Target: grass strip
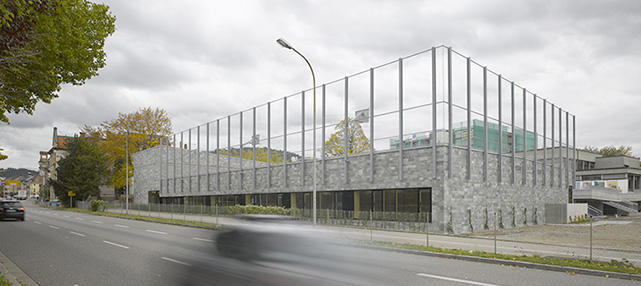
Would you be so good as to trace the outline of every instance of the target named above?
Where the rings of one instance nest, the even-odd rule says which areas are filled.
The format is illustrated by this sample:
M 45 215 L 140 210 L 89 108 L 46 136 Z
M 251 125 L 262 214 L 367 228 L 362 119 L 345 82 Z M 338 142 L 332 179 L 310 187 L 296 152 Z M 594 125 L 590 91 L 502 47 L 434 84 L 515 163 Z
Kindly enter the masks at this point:
M 0 286 L 11 286 L 13 285 L 11 281 L 9 281 L 1 272 L 0 275 Z
M 518 255 L 498 254 L 480 251 L 476 251 L 459 249 L 448 249 L 429 246 L 430 247 L 405 243 L 401 243 L 374 241 L 375 242 L 363 241 L 364 244 L 370 245 L 391 248 L 405 249 L 410 250 L 468 256 L 488 258 L 526 262 L 567 267 L 571 267 L 623 273 L 632 274 L 641 274 L 641 267 L 636 267 L 625 258 L 620 261 L 616 260 L 611 260 L 610 262 L 606 262 L 572 259 L 547 257 L 543 257 L 536 255 L 531 256 L 523 255 Z

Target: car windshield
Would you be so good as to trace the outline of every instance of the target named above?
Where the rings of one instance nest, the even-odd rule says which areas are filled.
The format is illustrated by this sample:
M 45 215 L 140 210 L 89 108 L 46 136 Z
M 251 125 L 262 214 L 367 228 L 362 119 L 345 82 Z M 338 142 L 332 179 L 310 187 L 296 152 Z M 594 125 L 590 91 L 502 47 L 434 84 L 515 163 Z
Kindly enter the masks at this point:
M 20 202 L 2 202 L 0 205 L 3 208 L 9 208 L 7 207 L 19 208 L 23 207 Z

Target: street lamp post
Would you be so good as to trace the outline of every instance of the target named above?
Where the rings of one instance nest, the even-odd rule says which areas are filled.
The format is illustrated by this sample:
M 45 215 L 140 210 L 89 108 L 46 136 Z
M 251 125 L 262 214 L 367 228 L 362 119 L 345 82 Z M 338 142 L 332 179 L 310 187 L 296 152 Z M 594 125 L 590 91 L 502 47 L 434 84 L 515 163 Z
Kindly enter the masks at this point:
M 128 214 L 129 204 L 129 180 L 128 161 L 128 143 L 129 131 L 127 127 L 126 144 L 126 188 L 126 214 Z
M 315 226 L 317 219 L 316 201 L 317 199 L 317 187 L 316 164 L 316 92 L 315 75 L 312 67 L 309 61 L 299 52 L 283 39 L 279 38 L 276 42 L 283 47 L 292 50 L 302 57 L 308 65 L 312 74 L 313 84 L 313 223 Z

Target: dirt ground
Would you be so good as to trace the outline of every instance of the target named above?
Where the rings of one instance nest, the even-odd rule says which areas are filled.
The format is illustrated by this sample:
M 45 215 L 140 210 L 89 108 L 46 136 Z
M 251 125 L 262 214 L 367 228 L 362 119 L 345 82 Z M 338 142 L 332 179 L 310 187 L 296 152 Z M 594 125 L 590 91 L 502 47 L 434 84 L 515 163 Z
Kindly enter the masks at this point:
M 508 229 L 503 229 L 497 232 L 497 239 L 513 241 L 539 243 L 549 245 L 580 246 L 588 246 L 590 242 L 590 223 L 570 224 L 559 224 L 527 226 Z M 593 247 L 597 248 L 628 251 L 641 253 L 641 216 L 629 217 L 607 218 L 593 222 L 592 227 L 592 239 Z M 469 234 L 473 237 L 494 237 L 494 231 L 488 231 Z

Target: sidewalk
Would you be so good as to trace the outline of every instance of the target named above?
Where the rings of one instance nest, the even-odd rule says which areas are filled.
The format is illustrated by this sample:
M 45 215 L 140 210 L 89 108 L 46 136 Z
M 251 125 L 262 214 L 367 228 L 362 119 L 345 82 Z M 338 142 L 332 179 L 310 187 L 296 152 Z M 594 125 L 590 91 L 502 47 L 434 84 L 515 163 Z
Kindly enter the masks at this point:
M 29 277 L 19 268 L 12 262 L 0 251 L 0 272 L 6 278 L 15 286 L 37 286 L 38 284 Z

